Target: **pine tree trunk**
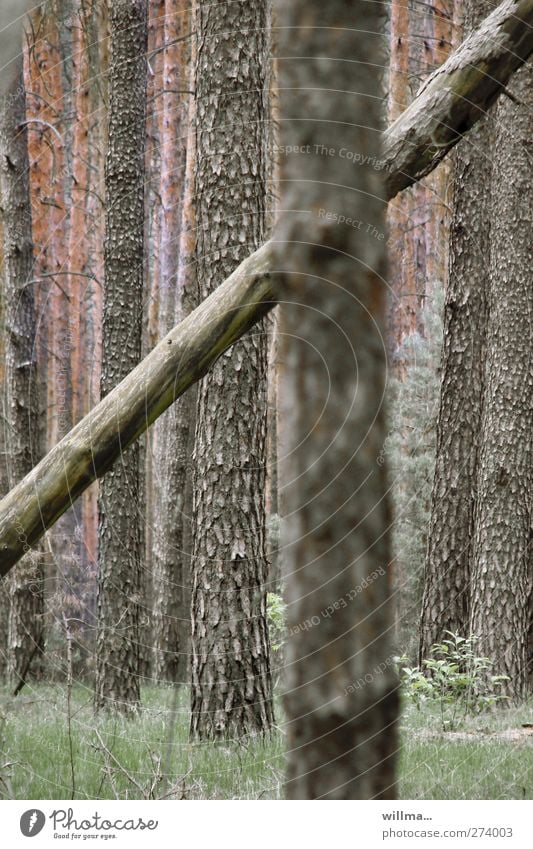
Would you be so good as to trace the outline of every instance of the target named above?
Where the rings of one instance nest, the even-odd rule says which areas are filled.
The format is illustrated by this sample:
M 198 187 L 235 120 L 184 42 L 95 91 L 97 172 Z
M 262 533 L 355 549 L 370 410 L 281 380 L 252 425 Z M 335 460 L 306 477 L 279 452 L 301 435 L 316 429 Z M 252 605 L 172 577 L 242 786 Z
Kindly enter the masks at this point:
M 491 235 L 490 254 L 484 256 L 485 268 L 488 260 L 488 318 L 486 336 L 485 376 L 482 409 L 471 576 L 471 633 L 480 637 L 478 652 L 494 661 L 493 674 L 509 676 L 502 691 L 516 700 L 525 698 L 528 690 L 527 655 L 528 651 L 531 506 L 533 477 L 532 454 L 533 421 L 532 416 L 533 380 L 531 353 L 531 327 L 533 304 L 531 281 L 532 207 L 530 185 L 533 120 L 533 72 L 527 66 L 514 79 L 509 89 L 519 102 L 503 99 L 496 108 L 491 200 L 490 205 Z
M 61 111 L 54 117 L 53 126 L 59 124 L 61 143 L 54 138 L 55 145 L 52 172 L 57 168 L 57 190 L 60 206 L 60 223 L 51 235 L 51 242 L 57 246 L 56 270 L 60 273 L 54 280 L 54 300 L 57 307 L 53 315 L 52 333 L 57 383 L 52 445 L 60 440 L 83 415 L 81 377 L 86 371 L 86 364 L 82 362 L 83 331 L 87 298 L 87 256 L 91 241 L 84 236 L 95 229 L 86 221 L 84 206 L 87 190 L 89 148 L 86 118 L 89 102 L 85 81 L 87 77 L 85 66 L 84 34 L 79 0 L 59 0 L 54 9 L 48 8 L 46 25 L 54 34 L 59 64 L 58 89 L 61 93 L 60 102 L 53 105 Z M 63 640 L 64 629 L 62 617 L 66 617 L 78 647 L 84 618 L 84 597 L 86 593 L 86 565 L 83 526 L 83 505 L 81 501 L 72 505 L 57 524 L 51 536 L 51 547 L 57 574 L 57 596 L 49 605 L 55 619 L 55 628 Z
M 266 504 L 267 526 L 267 551 L 269 562 L 269 571 L 268 592 L 277 594 L 281 593 L 281 556 L 279 532 L 280 522 L 280 508 L 278 462 L 279 443 L 278 438 L 278 399 L 279 361 L 279 349 L 280 345 L 277 315 L 267 318 L 270 334 L 268 373 L 268 382 L 267 457 Z
M 265 548 L 266 386 L 267 340 L 259 324 L 254 334 L 222 356 L 199 388 L 193 478 L 194 518 L 193 539 L 191 736 L 200 738 L 237 737 L 268 731 L 273 721 L 269 645 L 266 617 L 267 562 Z M 246 0 L 237 4 L 199 2 L 197 9 L 198 51 L 196 69 L 197 140 L 196 175 L 197 213 L 197 267 L 199 299 L 205 298 L 240 261 L 263 241 L 266 209 L 269 82 L 268 0 Z
M 157 484 L 153 534 L 154 580 L 154 675 L 158 681 L 185 682 L 188 675 L 187 651 L 188 625 L 190 616 L 186 586 L 188 558 L 185 548 L 185 536 L 187 508 L 186 497 L 190 469 L 188 452 L 190 422 L 194 422 L 193 395 L 183 399 L 166 413 L 156 424 L 155 480 Z M 192 28 L 189 0 L 166 0 L 164 42 L 169 45 L 164 52 L 163 85 L 158 101 L 161 115 L 161 187 L 162 225 L 160 252 L 161 277 L 159 299 L 159 338 L 163 337 L 190 309 L 185 288 L 187 284 L 181 271 L 182 263 L 181 253 L 188 154 L 194 156 L 194 150 L 187 146 L 187 129 L 190 95 L 185 93 L 191 86 L 191 40 L 185 38 Z M 184 257 L 186 263 L 192 257 Z
M 374 64 L 384 25 L 378 5 L 361 2 L 294 0 L 290 5 L 279 0 L 280 49 L 281 143 L 307 153 L 282 158 L 283 215 L 276 231 L 276 268 L 282 269 L 283 298 L 295 302 L 282 307 L 283 368 L 281 385 L 288 452 L 282 465 L 285 512 L 282 536 L 287 594 L 289 636 L 285 701 L 289 752 L 287 792 L 290 799 L 351 799 L 394 798 L 395 790 L 396 721 L 398 709 L 397 683 L 393 668 L 391 634 L 393 619 L 390 578 L 390 512 L 384 468 L 377 461 L 386 434 L 383 401 L 386 372 L 384 321 L 386 306 L 385 209 L 383 175 L 370 167 L 354 167 L 340 151 L 357 151 L 363 163 L 379 155 L 382 88 Z M 360 227 L 339 222 L 340 214 L 362 223 Z M 353 115 L 364 115 L 364 127 L 353 123 Z M 353 26 L 353 21 L 364 20 L 364 32 Z M 357 55 L 356 66 L 347 62 Z
M 106 395 L 140 361 L 142 333 L 145 109 L 147 64 L 147 0 L 114 0 L 111 11 L 111 47 L 109 144 L 106 165 L 106 196 L 105 280 L 103 340 L 102 395 Z M 142 555 L 142 522 L 139 447 L 137 442 L 104 479 L 100 491 L 97 661 L 95 707 L 126 712 L 136 709 L 140 698 L 140 666 L 139 627 Z
M 102 348 L 103 282 L 104 278 L 103 253 L 105 229 L 104 203 L 105 181 L 106 116 L 101 107 L 107 96 L 107 76 L 109 67 L 106 7 L 98 0 L 81 5 L 79 13 L 83 29 L 83 49 L 84 61 L 79 73 L 83 75 L 79 82 L 79 108 L 84 115 L 84 129 L 86 136 L 84 143 L 87 166 L 84 170 L 83 203 L 85 233 L 83 237 L 87 245 L 83 266 L 78 269 L 89 277 L 83 279 L 83 329 L 79 381 L 79 416 L 86 415 L 100 395 Z M 92 655 L 95 650 L 96 593 L 98 552 L 98 487 L 93 485 L 84 495 L 82 513 L 83 545 L 81 549 L 81 569 L 83 573 L 82 596 L 83 618 L 88 627 L 84 633 L 84 642 Z M 84 110 L 80 104 L 86 102 Z
M 39 443 L 36 360 L 36 324 L 34 290 L 32 283 L 33 256 L 32 225 L 29 183 L 29 163 L 26 127 L 26 100 L 21 57 L 11 92 L 4 97 L 1 110 L 0 144 L 4 250 L 4 301 L 6 380 L 6 424 L 5 457 L 8 481 L 12 484 L 30 471 L 42 454 Z M 31 670 L 38 668 L 44 646 L 44 575 L 42 549 L 30 551 L 26 545 L 27 552 L 9 579 L 9 605 L 7 674 L 17 686 L 22 685 Z
M 192 502 L 193 455 L 197 404 L 197 387 L 193 386 L 191 392 L 183 396 L 177 404 L 170 469 L 171 492 L 179 495 L 179 499 L 171 499 L 170 521 L 168 531 L 169 548 L 173 553 L 177 572 L 176 583 L 181 589 L 177 604 L 179 618 L 178 629 L 178 680 L 189 682 L 191 673 L 190 650 L 191 624 L 192 538 L 194 517 Z M 196 109 L 195 98 L 190 96 L 188 106 L 188 129 L 179 254 L 178 288 L 175 309 L 175 320 L 179 322 L 197 306 L 196 253 L 196 201 L 195 180 L 196 158 Z M 190 65 L 188 76 L 190 91 L 194 89 L 196 53 L 196 40 L 191 42 Z M 195 17 L 193 8 L 190 20 L 191 32 L 195 30 Z
M 416 290 L 412 273 L 413 265 L 413 241 L 411 235 L 410 212 L 412 208 L 412 192 L 406 191 L 395 198 L 388 204 L 387 217 L 389 231 L 390 281 L 389 337 L 392 355 L 401 344 L 405 335 L 416 330 Z M 391 0 L 390 35 L 390 58 L 388 96 L 388 121 L 391 125 L 402 113 L 410 102 L 409 79 L 410 55 L 412 47 L 409 37 L 410 6 L 403 0 Z
M 142 354 L 144 358 L 158 341 L 159 322 L 160 276 L 160 251 L 162 218 L 161 179 L 161 117 L 165 99 L 161 94 L 164 88 L 163 78 L 165 29 L 165 0 L 155 0 L 149 4 L 148 33 L 148 53 L 151 71 L 148 78 L 147 92 L 146 140 L 145 237 L 146 297 L 143 334 Z M 146 675 L 151 674 L 156 653 L 157 640 L 154 636 L 156 613 L 153 600 L 155 569 L 159 541 L 158 522 L 161 511 L 160 499 L 159 466 L 161 459 L 159 433 L 157 425 L 146 434 L 144 466 L 144 485 L 146 512 L 144 557 L 145 561 L 145 579 L 144 583 L 145 603 L 141 632 L 143 670 Z
M 450 238 L 450 260 L 444 311 L 444 339 L 435 467 L 420 630 L 420 660 L 428 657 L 431 646 L 442 639 L 446 630 L 466 636 L 469 619 L 469 578 L 483 377 L 484 342 L 486 326 L 486 258 L 488 254 L 490 233 L 489 210 L 489 190 L 491 173 L 492 126 L 489 118 L 478 124 L 458 146 L 455 155 L 455 196 Z M 468 0 L 465 4 L 465 27 L 470 31 L 489 13 L 492 3 Z

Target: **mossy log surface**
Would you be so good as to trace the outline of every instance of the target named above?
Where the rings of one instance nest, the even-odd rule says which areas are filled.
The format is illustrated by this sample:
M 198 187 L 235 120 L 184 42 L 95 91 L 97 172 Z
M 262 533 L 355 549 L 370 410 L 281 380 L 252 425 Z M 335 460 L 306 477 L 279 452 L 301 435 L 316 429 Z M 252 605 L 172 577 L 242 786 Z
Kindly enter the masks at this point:
M 527 59 L 533 51 L 533 0 L 504 0 L 463 43 L 424 83 L 413 102 L 385 133 L 384 142 L 387 198 L 391 198 L 432 171 L 469 129 L 485 115 L 514 73 Z
M 0 576 L 5 575 L 57 520 L 95 479 L 100 478 L 117 460 L 123 451 L 157 419 L 173 402 L 204 375 L 223 352 L 260 320 L 279 301 L 272 265 L 272 247 L 269 242 L 245 260 L 221 286 L 157 345 L 151 353 L 103 400 L 0 502 Z M 533 0 L 505 0 L 439 69 L 430 76 L 411 105 L 385 133 L 385 195 L 387 200 L 432 171 L 463 135 L 485 114 L 515 72 L 533 51 Z

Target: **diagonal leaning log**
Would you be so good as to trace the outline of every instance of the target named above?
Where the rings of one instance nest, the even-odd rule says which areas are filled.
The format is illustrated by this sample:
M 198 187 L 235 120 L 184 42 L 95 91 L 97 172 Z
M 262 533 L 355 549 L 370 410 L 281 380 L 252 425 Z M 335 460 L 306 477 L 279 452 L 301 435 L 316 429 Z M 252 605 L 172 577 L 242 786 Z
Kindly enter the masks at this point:
M 158 344 L 146 358 L 58 443 L 43 459 L 0 503 L 0 575 L 4 575 L 96 478 L 101 477 L 113 464 L 124 450 L 135 440 L 184 392 L 205 374 L 221 354 L 273 307 L 276 297 L 269 269 L 270 247 L 268 243 L 246 259 L 216 291 Z
M 227 280 L 186 319 L 172 330 L 151 353 L 108 395 L 0 502 L 0 575 L 5 575 L 57 520 L 93 481 L 102 476 L 118 458 L 173 402 L 204 375 L 223 352 L 259 321 L 279 301 L 271 259 L 271 247 L 269 242 L 244 261 Z M 386 200 L 432 171 L 462 136 L 482 117 L 533 50 L 533 0 L 505 0 L 446 62 L 430 76 L 411 105 L 385 133 L 382 142 Z
M 502 91 L 513 74 L 527 59 L 533 51 L 533 0 L 504 0 L 470 37 L 424 82 L 413 102 L 384 134 L 385 184 L 388 199 L 431 172 L 450 150 L 487 111 Z

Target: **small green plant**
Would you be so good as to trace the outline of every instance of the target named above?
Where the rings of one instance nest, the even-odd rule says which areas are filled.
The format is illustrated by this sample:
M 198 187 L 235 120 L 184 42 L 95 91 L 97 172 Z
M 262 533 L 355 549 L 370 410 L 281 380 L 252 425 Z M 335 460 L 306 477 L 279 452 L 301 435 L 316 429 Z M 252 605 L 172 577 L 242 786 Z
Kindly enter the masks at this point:
M 432 683 L 418 667 L 412 667 L 402 664 L 407 664 L 410 660 L 405 656 L 395 658 L 399 669 L 404 691 L 410 701 L 414 704 L 418 711 L 421 711 L 424 704 L 429 700 L 434 699 L 434 687 Z
M 423 661 L 422 668 L 401 665 L 407 660 L 405 657 L 397 658 L 404 690 L 407 696 L 420 711 L 428 702 L 437 705 L 443 731 L 454 730 L 460 722 L 470 715 L 481 713 L 507 697 L 500 692 L 503 682 L 509 680 L 507 676 L 490 674 L 493 664 L 491 659 L 476 655 L 476 644 L 479 638 L 474 635 L 468 638 L 446 631 L 448 638 L 432 646 L 429 658 Z

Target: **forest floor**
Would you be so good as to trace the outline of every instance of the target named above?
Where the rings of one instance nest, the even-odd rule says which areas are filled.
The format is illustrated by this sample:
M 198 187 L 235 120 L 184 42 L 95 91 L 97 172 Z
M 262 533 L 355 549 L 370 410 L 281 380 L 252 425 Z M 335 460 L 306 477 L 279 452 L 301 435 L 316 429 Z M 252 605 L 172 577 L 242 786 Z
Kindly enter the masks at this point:
M 231 743 L 189 743 L 187 691 L 161 687 L 147 688 L 143 693 L 143 709 L 135 719 L 100 717 L 93 716 L 91 690 L 77 683 L 72 692 L 69 735 L 69 710 L 65 685 L 28 685 L 15 699 L 4 689 L 0 691 L 0 798 L 31 799 L 154 799 L 282 799 L 284 760 L 281 728 L 266 741 L 251 741 L 246 745 Z M 437 711 L 419 712 L 408 705 L 401 722 L 399 774 L 400 796 L 405 799 L 533 799 L 533 732 L 527 725 L 533 721 L 533 703 L 517 709 L 501 709 L 461 721 L 453 732 L 442 732 Z

